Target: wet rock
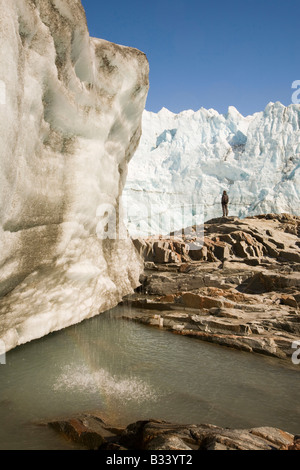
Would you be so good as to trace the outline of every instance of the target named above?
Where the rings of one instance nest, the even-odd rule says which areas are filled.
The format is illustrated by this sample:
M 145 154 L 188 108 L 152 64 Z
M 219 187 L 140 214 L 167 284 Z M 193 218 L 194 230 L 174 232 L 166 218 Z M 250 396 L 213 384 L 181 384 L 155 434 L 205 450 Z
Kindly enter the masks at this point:
M 97 449 L 105 443 L 112 443 L 116 441 L 116 435 L 112 432 L 109 429 L 102 420 L 98 416 L 86 414 L 82 414 L 82 415 L 60 420 L 49 422 L 48 425 L 56 431 L 63 435 L 68 439 L 88 449 L 93 450 Z
M 216 450 L 293 450 L 299 449 L 299 435 L 295 436 L 278 428 L 264 427 L 245 429 L 236 429 L 224 428 L 209 424 L 184 424 L 172 423 L 160 420 L 144 420 L 129 424 L 126 428 L 119 429 L 104 423 L 98 416 L 84 414 L 79 417 L 66 419 L 49 423 L 50 426 L 73 441 L 82 445 L 88 449 L 109 450 L 152 450 L 156 451 L 167 450 L 171 451 Z
M 296 435 L 295 437 L 294 435 L 294 441 L 292 444 L 286 445 L 288 444 L 283 444 L 280 448 L 279 450 L 300 450 L 300 435 Z

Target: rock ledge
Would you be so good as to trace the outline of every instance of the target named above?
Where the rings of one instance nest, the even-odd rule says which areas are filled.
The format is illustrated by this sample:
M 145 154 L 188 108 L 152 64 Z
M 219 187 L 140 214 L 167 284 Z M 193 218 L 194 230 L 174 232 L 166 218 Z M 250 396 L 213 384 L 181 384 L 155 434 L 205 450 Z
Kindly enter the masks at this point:
M 120 451 L 125 450 L 173 450 L 190 451 L 201 450 L 300 450 L 300 436 L 291 434 L 273 427 L 262 427 L 247 429 L 229 429 L 207 424 L 190 424 L 186 425 L 157 420 L 150 420 L 138 421 L 129 425 L 125 428 L 116 428 L 107 424 L 96 414 L 82 414 L 75 417 L 49 422 L 48 425 L 69 439 L 87 449 Z
M 124 315 L 126 319 L 170 330 L 175 333 L 193 337 L 246 351 L 264 354 L 290 361 L 295 352 L 294 345 L 300 338 L 300 240 L 300 218 L 286 214 L 267 214 L 242 220 L 232 217 L 216 219 L 207 222 L 202 228 L 190 227 L 181 233 L 172 234 L 167 238 L 159 237 L 142 240 L 138 239 L 134 240 L 135 247 L 144 260 L 144 272 L 140 279 L 141 285 L 134 294 L 125 298 L 123 303 L 130 307 Z M 202 239 L 196 236 L 202 231 L 203 235 Z

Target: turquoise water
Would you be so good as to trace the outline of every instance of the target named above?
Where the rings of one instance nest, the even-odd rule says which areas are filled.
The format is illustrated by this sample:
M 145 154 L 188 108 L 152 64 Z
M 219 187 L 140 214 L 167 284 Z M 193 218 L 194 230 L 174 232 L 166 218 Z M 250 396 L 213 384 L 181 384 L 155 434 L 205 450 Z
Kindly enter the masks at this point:
M 272 358 L 237 351 L 130 322 L 120 319 L 125 307 L 120 307 L 77 325 L 14 349 L 6 355 L 6 365 L 0 365 L 0 449 L 70 449 L 77 448 L 40 423 L 84 411 L 100 411 L 104 419 L 115 425 L 125 425 L 140 419 L 155 418 L 184 423 L 209 423 L 226 427 L 274 426 L 293 433 L 300 433 L 300 366 L 293 366 Z

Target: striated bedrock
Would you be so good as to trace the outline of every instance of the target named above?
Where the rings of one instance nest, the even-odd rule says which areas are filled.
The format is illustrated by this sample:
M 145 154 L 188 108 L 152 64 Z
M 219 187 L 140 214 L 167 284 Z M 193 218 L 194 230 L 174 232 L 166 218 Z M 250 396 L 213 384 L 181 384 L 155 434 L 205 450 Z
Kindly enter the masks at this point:
M 272 427 L 259 427 L 247 429 L 239 429 L 223 428 L 209 424 L 188 424 L 172 423 L 161 420 L 150 419 L 129 424 L 126 428 L 115 427 L 104 422 L 98 412 L 91 414 L 83 414 L 61 419 L 47 423 L 51 428 L 72 441 L 84 449 L 106 451 L 144 450 L 149 451 L 183 451 L 188 452 L 192 451 L 227 450 L 231 451 L 268 450 L 300 450 L 300 438 L 299 434 L 293 435 L 280 429 Z M 188 462 L 188 455 L 181 456 Z
M 7 351 L 19 345 L 93 316 L 114 306 L 138 285 L 141 268 L 139 259 L 120 221 L 114 236 L 105 232 L 109 216 L 119 219 L 119 201 L 126 179 L 128 163 L 139 143 L 141 132 L 141 120 L 149 85 L 149 67 L 146 55 L 137 50 L 90 37 L 83 7 L 79 0 L 18 0 L 11 2 L 0 0 L 1 13 L 0 90 L 0 344 Z
M 299 247 L 300 217 L 288 214 L 263 214 L 253 217 L 248 217 L 241 220 L 235 217 L 216 218 L 206 222 L 203 227 L 189 227 L 168 237 L 150 237 L 146 239 L 137 238 L 133 240 L 137 250 L 145 258 L 145 270 L 141 277 L 141 285 L 134 294 L 123 300 L 131 308 L 122 316 L 129 320 L 164 329 L 172 332 L 244 351 L 273 356 L 294 364 L 298 367 L 298 350 L 300 330 L 300 251 Z

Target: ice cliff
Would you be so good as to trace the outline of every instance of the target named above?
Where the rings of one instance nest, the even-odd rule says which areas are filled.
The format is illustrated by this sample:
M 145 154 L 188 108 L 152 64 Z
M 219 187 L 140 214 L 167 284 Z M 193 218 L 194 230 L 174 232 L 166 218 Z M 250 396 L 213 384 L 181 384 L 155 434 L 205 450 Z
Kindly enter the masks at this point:
M 230 198 L 229 214 L 242 218 L 249 215 L 271 212 L 275 213 L 288 212 L 298 216 L 300 212 L 300 105 L 291 105 L 286 107 L 278 102 L 269 104 L 264 111 L 244 117 L 234 107 L 230 107 L 227 114 L 220 114 L 216 111 L 202 108 L 196 112 L 189 110 L 176 115 L 164 108 L 158 114 L 145 111 L 143 115 L 143 135 L 138 149 L 130 163 L 127 181 L 123 195 L 126 204 L 128 225 L 132 234 L 156 234 L 163 233 L 222 215 L 220 201 L 223 190 L 227 190 Z
M 110 216 L 118 219 L 118 203 L 125 182 L 128 163 L 138 145 L 141 133 L 141 120 L 148 89 L 148 62 L 143 52 L 89 37 L 84 9 L 79 0 L 0 0 L 0 162 L 0 342 L 6 351 L 18 345 L 78 322 L 113 307 L 138 284 L 140 265 L 130 240 L 118 224 L 115 237 L 107 237 L 107 221 Z M 119 227 L 124 236 L 118 237 Z

